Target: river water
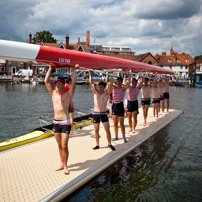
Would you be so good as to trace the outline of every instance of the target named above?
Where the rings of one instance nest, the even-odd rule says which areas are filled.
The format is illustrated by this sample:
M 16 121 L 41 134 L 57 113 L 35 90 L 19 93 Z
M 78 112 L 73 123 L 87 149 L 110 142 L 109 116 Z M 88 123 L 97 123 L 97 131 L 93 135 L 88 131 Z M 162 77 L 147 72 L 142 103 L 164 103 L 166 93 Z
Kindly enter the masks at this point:
M 145 142 L 106 171 L 73 194 L 63 200 L 72 202 L 83 201 L 92 201 L 96 202 L 109 201 L 169 201 L 173 202 L 190 201 L 194 202 L 202 201 L 202 109 L 202 89 L 196 88 L 170 87 L 170 108 L 181 109 L 184 113 Z M 35 128 L 39 126 L 39 117 L 42 116 L 46 120 L 51 122 L 53 118 L 53 111 L 51 98 L 44 85 L 18 84 L 12 84 L 8 82 L 0 82 L 0 142 L 9 139 L 28 133 Z M 77 86 L 75 92 L 74 101 L 75 107 L 83 111 L 90 112 L 90 108 L 93 104 L 93 95 L 89 86 Z

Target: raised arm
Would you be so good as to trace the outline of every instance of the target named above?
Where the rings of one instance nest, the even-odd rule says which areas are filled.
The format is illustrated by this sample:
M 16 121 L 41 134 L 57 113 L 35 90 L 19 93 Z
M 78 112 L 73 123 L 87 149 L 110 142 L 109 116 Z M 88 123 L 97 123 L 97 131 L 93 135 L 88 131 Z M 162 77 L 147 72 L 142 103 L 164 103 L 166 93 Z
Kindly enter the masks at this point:
M 172 76 L 172 79 L 169 83 L 170 86 L 174 81 L 174 76 Z
M 80 67 L 79 66 L 77 63 L 73 68 L 72 81 L 72 83 L 69 90 L 69 94 L 73 97 L 76 84 L 76 81 L 77 79 L 75 70 Z
M 51 83 L 50 82 L 50 78 L 53 67 L 49 66 L 48 72 L 47 72 L 45 77 L 44 82 L 49 93 L 52 95 L 52 94 L 54 90 L 54 89 Z
M 110 94 L 112 90 L 113 82 L 113 74 L 111 74 L 111 76 L 110 83 L 107 83 L 108 87 L 107 89 L 107 93 Z
M 124 87 L 123 90 L 125 91 L 130 87 L 131 81 L 131 76 L 129 71 L 128 76 L 128 81 Z
M 95 95 L 96 93 L 96 89 L 93 83 L 92 76 L 92 71 L 89 71 L 89 82 L 92 90 Z

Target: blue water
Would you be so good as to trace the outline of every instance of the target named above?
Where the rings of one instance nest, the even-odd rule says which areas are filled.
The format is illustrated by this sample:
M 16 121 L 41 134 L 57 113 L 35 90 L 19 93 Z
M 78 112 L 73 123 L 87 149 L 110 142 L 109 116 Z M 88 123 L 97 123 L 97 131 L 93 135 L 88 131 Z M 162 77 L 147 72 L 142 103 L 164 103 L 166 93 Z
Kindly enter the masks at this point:
M 80 189 L 75 193 L 64 200 L 72 202 L 83 201 L 92 201 L 96 202 L 109 201 L 159 201 L 194 202 L 202 201 L 202 109 L 202 89 L 196 88 L 170 87 L 170 108 L 181 109 L 184 113 L 137 148 L 99 176 Z M 39 126 L 39 117 L 43 116 L 45 120 L 52 122 L 53 117 L 53 110 L 51 97 L 47 91 L 44 85 L 15 84 L 0 82 L 0 141 L 16 137 L 29 132 Z M 76 86 L 74 101 L 75 107 L 87 112 L 93 104 L 93 95 L 89 85 L 85 86 Z

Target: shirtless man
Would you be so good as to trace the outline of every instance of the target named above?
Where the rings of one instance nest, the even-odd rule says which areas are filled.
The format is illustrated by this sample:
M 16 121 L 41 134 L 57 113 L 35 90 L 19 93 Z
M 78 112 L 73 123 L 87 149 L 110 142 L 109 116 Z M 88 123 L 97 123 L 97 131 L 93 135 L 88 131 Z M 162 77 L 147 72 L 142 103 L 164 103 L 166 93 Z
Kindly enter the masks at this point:
M 143 117 L 144 119 L 143 126 L 147 125 L 146 124 L 147 117 L 148 115 L 148 111 L 150 104 L 150 99 L 151 85 L 147 82 L 149 82 L 149 78 L 145 78 L 143 75 L 142 82 L 143 82 L 142 87 L 142 94 L 141 103 L 143 111 Z
M 100 120 L 101 120 L 107 135 L 108 147 L 109 147 L 113 150 L 115 150 L 115 149 L 111 144 L 111 138 L 110 127 L 106 109 L 107 104 L 109 96 L 110 93 L 112 88 L 113 82 L 113 75 L 111 78 L 110 83 L 106 91 L 105 90 L 106 83 L 104 82 L 100 82 L 98 85 L 98 89 L 94 86 L 92 78 L 92 73 L 90 70 L 89 75 L 89 82 L 92 90 L 94 94 L 94 103 L 93 120 L 93 124 L 95 129 L 95 133 L 96 145 L 93 149 L 94 150 L 99 149 L 99 134 Z
M 113 101 L 112 110 L 112 114 L 114 125 L 115 138 L 111 140 L 113 141 L 118 140 L 118 122 L 120 122 L 120 125 L 123 138 L 125 144 L 127 141 L 125 137 L 125 133 L 124 118 L 124 105 L 123 103 L 126 90 L 129 88 L 131 81 L 131 77 L 129 72 L 128 81 L 125 86 L 124 84 L 122 87 L 123 78 L 122 77 L 118 77 L 117 80 L 117 86 L 114 85 L 113 88 L 112 93 L 113 91 Z
M 137 115 L 139 114 L 138 107 L 138 97 L 140 90 L 142 87 L 142 83 L 141 81 L 137 87 L 137 82 L 139 78 L 139 75 L 136 80 L 134 77 L 132 80 L 132 86 L 129 87 L 127 91 L 128 91 L 128 97 L 127 108 L 128 120 L 130 129 L 127 131 L 129 132 L 133 131 L 131 132 L 135 133 L 135 129 L 137 124 Z M 132 117 L 133 119 L 133 125 L 132 122 Z
M 169 86 L 174 82 L 174 78 L 172 76 L 172 79 L 169 83 L 168 78 L 165 78 L 164 86 L 164 90 L 163 95 L 164 95 L 164 99 L 166 99 L 167 111 L 169 114 Z
M 68 92 L 65 92 L 64 88 L 65 86 L 65 81 L 62 77 L 58 77 L 54 82 L 54 83 L 56 85 L 55 90 L 50 82 L 50 78 L 51 74 L 53 68 L 50 66 L 45 78 L 44 82 L 46 86 L 47 89 L 52 96 L 53 106 L 54 110 L 53 131 L 58 145 L 61 162 L 60 166 L 56 169 L 54 170 L 58 171 L 64 169 L 64 174 L 69 174 L 67 163 L 69 153 L 68 148 L 68 141 L 71 128 L 71 125 L 68 110 L 69 112 L 69 106 L 71 102 L 73 95 L 74 90 L 76 83 L 76 78 L 75 69 L 79 67 L 79 65 L 75 65 L 74 69 L 73 67 L 72 83 L 71 87 L 70 87 Z
M 153 114 L 156 121 L 158 118 L 158 112 L 160 101 L 160 90 L 158 84 L 157 77 L 156 79 L 157 75 L 155 75 L 154 81 L 152 85 L 152 96 L 153 96 L 152 100 L 153 110 Z M 156 113 L 156 117 L 155 115 Z

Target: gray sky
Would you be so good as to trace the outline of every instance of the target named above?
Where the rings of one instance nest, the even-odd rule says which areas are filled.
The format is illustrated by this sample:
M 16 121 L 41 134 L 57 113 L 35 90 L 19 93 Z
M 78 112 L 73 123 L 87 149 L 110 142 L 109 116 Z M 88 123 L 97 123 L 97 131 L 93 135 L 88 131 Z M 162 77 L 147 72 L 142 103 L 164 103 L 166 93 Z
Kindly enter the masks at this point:
M 2 39 L 25 42 L 30 32 L 34 35 L 37 32 L 45 30 L 51 32 L 58 42 L 65 41 L 65 36 L 70 35 L 70 43 L 77 43 L 79 36 L 82 41 L 86 41 L 86 31 L 89 30 L 91 37 L 91 44 L 113 45 L 130 46 L 132 50 L 139 54 L 150 52 L 154 55 L 158 52 L 159 54 L 163 51 L 169 52 L 171 47 L 179 53 L 185 52 L 193 57 L 202 54 L 202 0 L 140 0 L 56 0 L 34 0 L 30 1 L 24 0 L 0 0 L 0 38 Z

